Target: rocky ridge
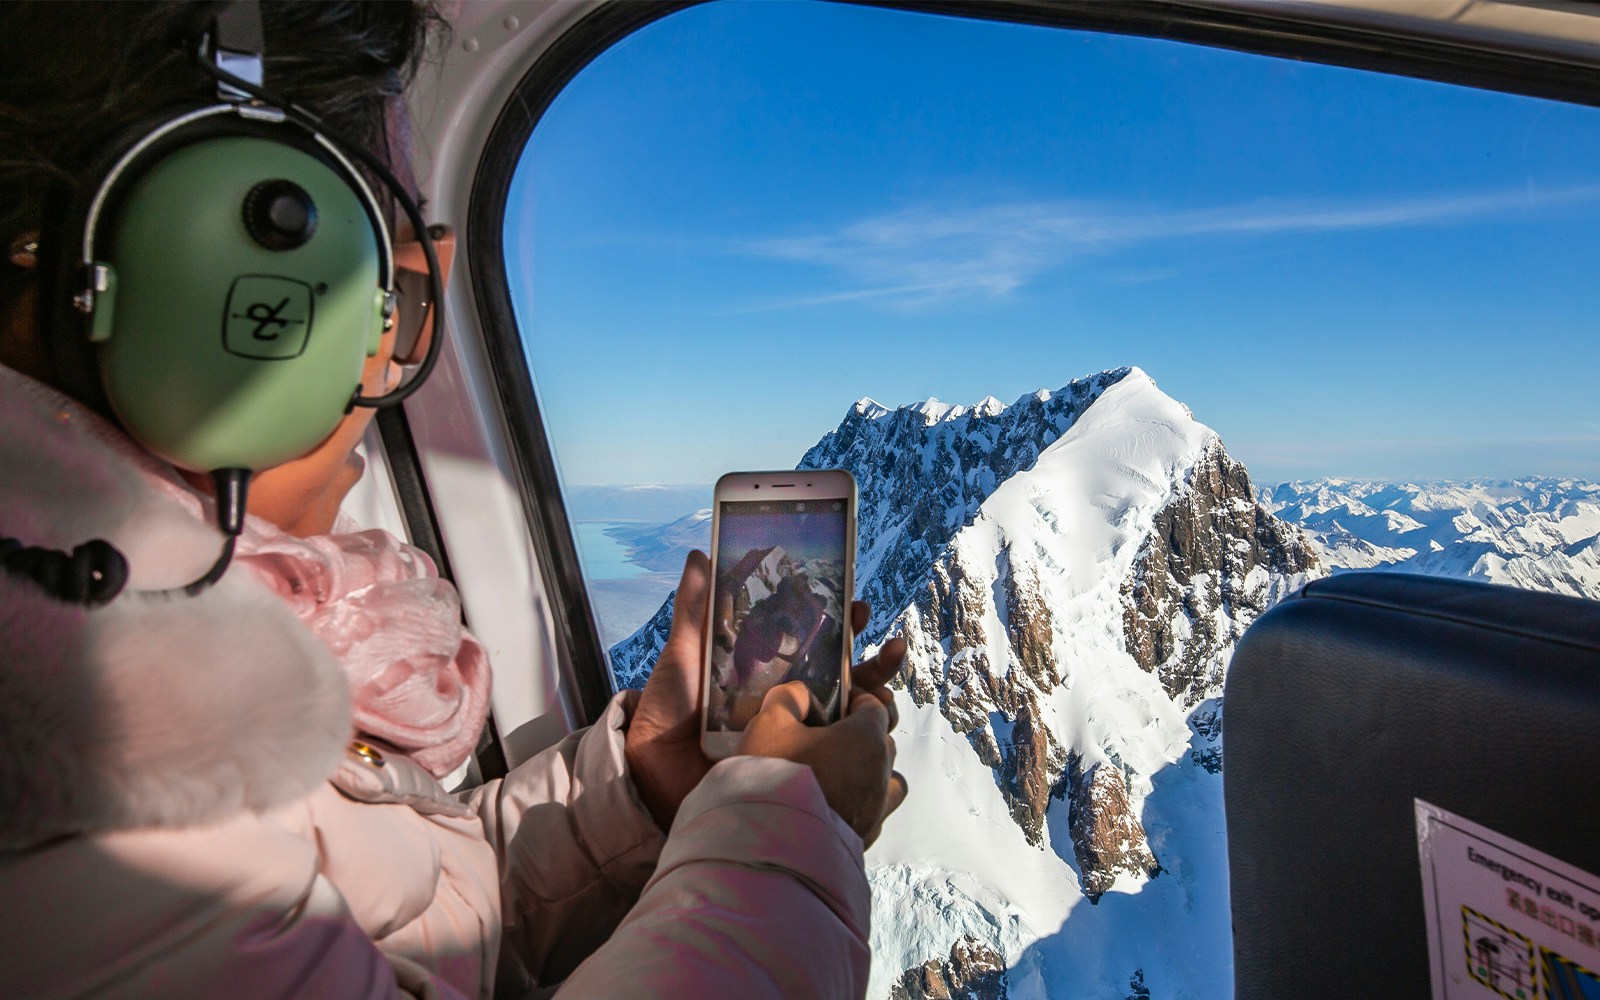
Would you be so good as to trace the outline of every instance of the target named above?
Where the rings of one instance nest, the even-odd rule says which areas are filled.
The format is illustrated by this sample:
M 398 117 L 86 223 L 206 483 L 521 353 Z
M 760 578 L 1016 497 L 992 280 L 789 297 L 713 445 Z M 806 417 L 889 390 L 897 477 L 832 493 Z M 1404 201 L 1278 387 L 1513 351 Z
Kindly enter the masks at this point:
M 1082 890 L 1093 903 L 1111 889 L 1120 875 L 1153 876 L 1160 868 L 1147 842 L 1145 829 L 1129 802 L 1127 777 L 1122 770 L 1106 762 L 1100 762 L 1072 775 L 1069 826 L 1074 850 L 1082 869 Z
M 674 587 L 654 615 L 631 636 L 610 649 L 610 663 L 614 690 L 642 689 L 670 632 L 672 611 L 677 591 Z
M 1040 390 L 1007 406 L 990 396 L 972 407 L 943 404 L 934 400 L 890 410 L 869 399 L 858 400 L 840 423 L 801 458 L 798 468 L 847 468 L 856 476 L 860 495 L 857 579 L 861 597 L 873 603 L 874 617 L 865 634 L 874 635 L 907 605 L 953 534 L 975 518 L 983 501 L 1006 480 L 1035 464 L 1043 450 L 1061 438 L 1104 391 L 1138 369 L 1121 368 L 1078 379 L 1057 391 Z
M 890 987 L 890 1000 L 1006 1000 L 1008 993 L 1006 979 L 1006 962 L 1001 954 L 970 936 L 965 936 L 952 945 L 948 958 L 930 960 L 920 967 L 906 971 L 899 982 Z
M 802 457 L 797 468 L 849 468 L 856 477 L 859 490 L 856 584 L 860 597 L 871 602 L 875 613 L 863 637 L 879 636 L 910 598 L 953 533 L 975 516 L 978 506 L 1002 481 L 1035 463 L 1041 451 L 1059 438 L 1103 391 L 1135 369 L 1122 368 L 1073 381 L 1059 391 L 1040 390 L 1008 407 L 991 397 L 970 408 L 929 401 L 892 410 L 865 398 L 854 403 L 841 422 Z M 671 599 L 637 633 L 611 649 L 612 670 L 619 688 L 641 686 L 670 628 Z
M 1160 512 L 1122 589 L 1124 633 L 1127 649 L 1142 669 L 1157 674 L 1172 701 L 1187 707 L 1220 692 L 1226 660 L 1246 627 L 1320 566 L 1311 543 L 1297 529 L 1272 515 L 1256 498 L 1245 468 L 1229 456 L 1218 439 L 1212 438 L 1173 499 Z

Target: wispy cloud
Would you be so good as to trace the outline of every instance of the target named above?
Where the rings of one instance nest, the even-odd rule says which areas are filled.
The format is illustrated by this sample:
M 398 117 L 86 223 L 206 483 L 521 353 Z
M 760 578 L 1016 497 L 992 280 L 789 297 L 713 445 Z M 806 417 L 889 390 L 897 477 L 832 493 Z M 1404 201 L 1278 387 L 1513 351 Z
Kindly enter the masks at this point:
M 833 288 L 752 305 L 739 311 L 759 311 L 871 299 L 907 306 L 965 297 L 997 299 L 1070 262 L 1140 246 L 1202 238 L 1256 238 L 1279 235 L 1434 226 L 1490 219 L 1512 213 L 1600 202 L 1600 185 L 1547 189 L 1523 189 L 1465 195 L 1365 201 L 1259 201 L 1177 211 L 1085 201 L 1018 202 L 963 209 L 919 207 L 856 220 L 830 231 L 744 242 L 734 248 L 738 253 L 817 267 L 833 274 Z

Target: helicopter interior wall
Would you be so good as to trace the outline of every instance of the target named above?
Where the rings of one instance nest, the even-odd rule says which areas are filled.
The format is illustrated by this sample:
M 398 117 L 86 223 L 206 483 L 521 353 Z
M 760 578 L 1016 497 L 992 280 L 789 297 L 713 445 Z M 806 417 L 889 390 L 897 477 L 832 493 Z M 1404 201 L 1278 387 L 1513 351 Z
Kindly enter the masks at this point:
M 466 620 L 491 652 L 497 667 L 492 708 L 504 760 L 513 767 L 570 731 L 584 716 L 567 651 L 572 646 L 552 607 L 532 528 L 539 501 L 522 488 L 518 462 L 485 343 L 515 339 L 514 334 L 489 335 L 475 308 L 471 267 L 455 268 L 445 301 L 448 336 L 434 378 L 403 407 L 410 453 L 390 455 L 393 462 L 408 464 L 409 478 L 423 485 L 439 547 L 461 593 Z M 597 3 L 466 3 L 453 13 L 449 50 L 423 69 L 410 93 L 416 140 L 415 168 L 432 218 L 452 222 L 464 231 L 477 163 L 491 127 L 505 109 L 525 68 Z M 367 489 L 384 494 L 394 517 L 402 517 L 391 483 L 375 483 Z

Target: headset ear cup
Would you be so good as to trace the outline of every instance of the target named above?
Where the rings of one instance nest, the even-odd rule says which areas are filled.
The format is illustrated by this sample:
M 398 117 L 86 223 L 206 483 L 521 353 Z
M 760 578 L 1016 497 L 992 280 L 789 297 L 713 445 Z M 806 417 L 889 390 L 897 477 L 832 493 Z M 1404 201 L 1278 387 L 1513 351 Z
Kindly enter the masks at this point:
M 168 154 L 133 184 L 111 227 L 106 259 L 115 293 L 108 337 L 99 347 L 100 373 L 109 399 L 123 425 L 149 449 L 188 469 L 267 468 L 309 452 L 335 429 L 359 383 L 375 324 L 374 305 L 379 276 L 379 250 L 360 203 L 341 176 L 307 152 L 271 139 L 229 136 L 202 140 Z M 301 189 L 321 220 L 305 244 L 286 249 L 266 243 L 247 223 L 244 210 L 252 192 L 263 184 L 282 184 Z
M 197 471 L 268 468 L 312 451 L 339 424 L 359 386 L 362 368 L 381 326 L 389 264 L 388 234 L 372 197 L 352 167 L 293 122 L 245 121 L 228 105 L 191 111 L 145 131 L 109 170 L 90 206 L 74 211 L 103 278 L 90 324 L 73 308 L 73 295 L 85 287 L 79 246 L 56 247 L 69 259 L 60 262 L 51 334 L 79 399 L 98 397 L 136 441 L 174 465 Z M 295 205 L 312 216 L 296 222 Z

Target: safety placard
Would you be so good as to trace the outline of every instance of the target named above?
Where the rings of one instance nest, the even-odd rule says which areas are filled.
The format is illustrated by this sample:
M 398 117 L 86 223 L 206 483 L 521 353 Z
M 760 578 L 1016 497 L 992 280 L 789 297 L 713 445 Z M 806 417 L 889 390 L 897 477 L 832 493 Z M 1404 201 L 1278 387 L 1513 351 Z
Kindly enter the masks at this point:
M 1415 807 L 1430 952 L 1434 1000 L 1600 1000 L 1600 950 L 1600 878 L 1464 818 L 1418 799 Z

